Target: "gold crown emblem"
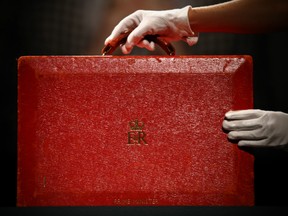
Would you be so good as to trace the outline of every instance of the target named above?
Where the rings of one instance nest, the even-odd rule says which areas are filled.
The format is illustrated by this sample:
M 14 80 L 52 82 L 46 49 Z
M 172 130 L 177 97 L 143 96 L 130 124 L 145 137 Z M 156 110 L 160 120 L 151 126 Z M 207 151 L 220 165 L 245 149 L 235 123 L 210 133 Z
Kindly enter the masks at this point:
M 137 118 L 136 120 L 130 121 L 129 124 L 131 130 L 136 131 L 142 131 L 143 127 L 144 127 L 144 123 L 140 121 L 139 122 Z

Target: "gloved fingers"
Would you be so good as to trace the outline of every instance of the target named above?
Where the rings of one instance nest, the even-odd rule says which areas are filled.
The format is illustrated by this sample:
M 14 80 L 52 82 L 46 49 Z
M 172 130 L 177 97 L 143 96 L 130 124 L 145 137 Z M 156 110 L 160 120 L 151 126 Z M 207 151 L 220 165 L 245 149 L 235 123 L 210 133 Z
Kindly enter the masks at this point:
M 121 49 L 123 54 L 128 54 L 132 51 L 133 47 L 126 47 L 124 43 L 123 45 L 120 45 Z
M 264 111 L 255 109 L 248 109 L 246 110 L 230 111 L 225 114 L 225 118 L 229 120 L 240 120 L 249 119 L 253 119 L 261 117 L 264 113 Z
M 129 29 L 128 27 L 124 27 L 117 25 L 113 30 L 111 34 L 106 38 L 104 44 L 106 45 L 110 44 L 114 45 L 115 44 L 120 40 L 122 39 L 121 37 L 127 33 L 128 31 L 129 33 Z
M 267 137 L 261 128 L 260 129 L 244 131 L 232 131 L 228 133 L 228 138 L 231 140 L 259 140 L 266 139 Z
M 155 43 L 153 41 L 143 40 L 139 42 L 136 46 L 140 47 L 141 48 L 145 48 L 150 51 L 154 51 L 155 49 Z M 125 44 L 121 46 L 122 51 L 124 54 L 128 54 L 132 51 L 133 47 L 130 47 Z
M 120 40 L 122 35 L 128 33 L 126 32 L 130 32 L 138 26 L 139 22 L 139 18 L 138 18 L 141 14 L 140 10 L 135 12 L 129 15 L 120 21 L 114 28 L 111 34 L 106 39 L 104 43 L 106 45 L 110 43 L 110 44 L 114 45 L 114 42 L 119 40 L 120 37 Z
M 259 119 L 250 119 L 246 120 L 234 120 L 230 121 L 228 120 L 224 120 L 222 125 L 223 127 L 223 129 L 230 131 L 241 131 L 254 130 L 262 127 L 262 125 L 260 121 L 257 120 Z
M 223 128 L 230 131 L 228 134 L 228 139 L 232 140 L 237 141 L 239 146 L 253 147 L 276 147 L 286 149 L 288 145 L 288 129 L 288 115 L 284 113 L 280 112 L 271 111 L 255 110 L 242 110 L 238 111 L 231 111 L 226 113 L 226 118 L 223 122 Z M 251 128 L 255 127 L 255 129 Z
M 149 41 L 144 39 L 138 43 L 137 46 L 141 48 L 145 48 L 150 51 L 154 51 L 155 49 L 155 43 L 153 41 Z
M 267 139 L 264 139 L 260 140 L 242 140 L 238 142 L 238 146 L 241 147 L 260 147 L 258 148 L 263 147 L 267 147 Z
M 191 36 L 183 38 L 182 40 L 186 42 L 189 46 L 193 46 L 194 45 L 198 42 L 199 38 L 199 34 L 198 33 L 194 36 Z
M 146 46 L 150 48 L 151 46 L 146 43 L 148 42 L 143 42 L 147 44 L 141 44 L 141 42 L 146 35 L 153 35 L 155 34 L 152 28 L 151 27 L 152 24 L 149 22 L 145 20 L 144 20 L 128 35 L 126 43 L 124 45 L 126 50 L 130 52 L 133 48 L 134 46 L 139 44 L 140 42 L 140 46 L 143 45 L 146 49 Z

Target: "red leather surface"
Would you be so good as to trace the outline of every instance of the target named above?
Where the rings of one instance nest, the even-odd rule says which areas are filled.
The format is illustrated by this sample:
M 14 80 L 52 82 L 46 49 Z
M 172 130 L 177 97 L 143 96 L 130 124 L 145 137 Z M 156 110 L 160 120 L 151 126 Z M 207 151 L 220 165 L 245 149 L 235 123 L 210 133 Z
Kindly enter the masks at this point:
M 181 56 L 177 57 L 129 56 L 122 57 L 78 56 L 55 56 L 45 57 L 28 56 L 19 58 L 18 71 L 18 172 L 17 206 L 60 206 L 147 205 L 151 206 L 176 205 L 249 206 L 254 205 L 254 172 L 253 168 L 254 156 L 230 143 L 222 129 L 222 123 L 225 113 L 230 110 L 253 108 L 252 73 L 252 58 L 248 56 Z

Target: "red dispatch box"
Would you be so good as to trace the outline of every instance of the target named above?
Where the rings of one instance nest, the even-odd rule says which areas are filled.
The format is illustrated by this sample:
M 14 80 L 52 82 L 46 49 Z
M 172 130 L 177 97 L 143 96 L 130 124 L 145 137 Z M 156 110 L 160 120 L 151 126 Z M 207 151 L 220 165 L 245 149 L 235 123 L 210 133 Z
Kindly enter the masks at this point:
M 18 61 L 18 173 L 17 206 L 26 206 L 173 206 L 254 206 L 254 156 L 230 143 L 222 129 L 222 123 L 225 113 L 230 110 L 253 108 L 252 71 L 252 58 L 248 56 L 180 56 L 174 57 L 142 56 L 23 56 Z

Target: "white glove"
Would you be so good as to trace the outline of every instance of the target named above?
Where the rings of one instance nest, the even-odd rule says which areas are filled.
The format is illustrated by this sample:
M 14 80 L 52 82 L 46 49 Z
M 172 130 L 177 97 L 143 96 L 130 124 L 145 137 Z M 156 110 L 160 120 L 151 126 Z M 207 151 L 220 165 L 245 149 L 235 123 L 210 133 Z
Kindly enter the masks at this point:
M 188 15 L 188 12 L 191 6 L 186 6 L 186 7 L 179 9 L 166 10 L 160 11 L 142 10 L 138 10 L 123 19 L 119 23 L 114 29 L 109 37 L 105 41 L 105 45 L 112 43 L 118 39 L 122 33 L 126 33 L 132 31 L 129 35 L 125 44 L 121 47 L 124 54 L 130 53 L 134 46 L 136 46 L 150 50 L 154 50 L 155 44 L 146 40 L 143 40 L 144 36 L 149 35 L 158 35 L 162 39 L 168 42 L 183 40 L 191 46 L 198 42 L 198 33 L 193 32 L 190 27 Z
M 249 110 L 230 111 L 225 114 L 225 119 L 223 122 L 223 129 L 229 131 L 228 138 L 235 141 L 239 141 L 237 146 L 262 147 L 272 147 L 283 148 L 284 150 L 288 150 L 288 114 L 282 112 L 266 111 L 254 109 L 247 109 Z

